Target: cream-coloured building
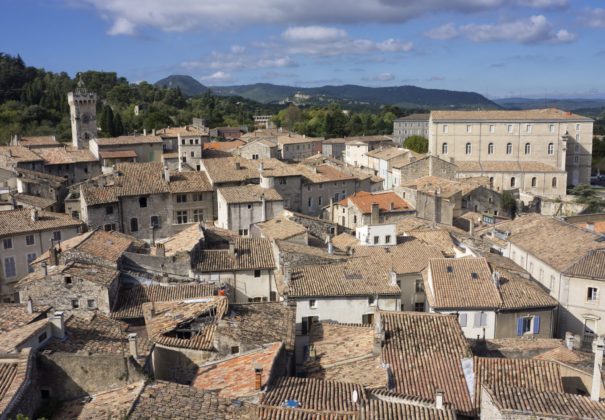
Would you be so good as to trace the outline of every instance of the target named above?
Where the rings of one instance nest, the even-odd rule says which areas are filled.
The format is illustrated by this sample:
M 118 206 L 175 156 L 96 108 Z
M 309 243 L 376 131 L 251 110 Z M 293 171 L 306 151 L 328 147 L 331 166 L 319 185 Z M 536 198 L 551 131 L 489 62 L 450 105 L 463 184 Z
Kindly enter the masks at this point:
M 429 153 L 459 165 L 458 177 L 477 176 L 488 176 L 495 190 L 519 189 L 523 192 L 549 197 L 565 195 L 566 185 L 589 184 L 592 150 L 593 119 L 556 109 L 538 109 L 519 111 L 433 111 L 429 120 Z

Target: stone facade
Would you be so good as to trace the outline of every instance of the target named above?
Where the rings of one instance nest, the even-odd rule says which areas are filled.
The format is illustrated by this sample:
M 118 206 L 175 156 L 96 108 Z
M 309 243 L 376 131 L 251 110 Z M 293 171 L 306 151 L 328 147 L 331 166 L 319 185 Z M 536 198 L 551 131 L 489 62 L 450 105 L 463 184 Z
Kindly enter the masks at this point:
M 97 97 L 95 93 L 89 92 L 80 85 L 75 92 L 68 92 L 68 101 L 70 108 L 70 117 L 72 133 L 72 144 L 75 149 L 88 149 L 88 141 L 97 137 L 96 105 Z
M 430 155 L 424 158 L 420 159 L 413 162 L 399 165 L 394 165 L 392 169 L 393 179 L 393 184 L 395 187 L 406 184 L 424 176 L 436 176 L 452 180 L 456 178 L 457 170 L 456 165 L 448 161 Z
M 394 120 L 393 127 L 393 140 L 397 145 L 402 146 L 405 141 L 408 137 L 416 135 L 428 138 L 428 129 L 429 113 L 424 114 L 414 114 Z

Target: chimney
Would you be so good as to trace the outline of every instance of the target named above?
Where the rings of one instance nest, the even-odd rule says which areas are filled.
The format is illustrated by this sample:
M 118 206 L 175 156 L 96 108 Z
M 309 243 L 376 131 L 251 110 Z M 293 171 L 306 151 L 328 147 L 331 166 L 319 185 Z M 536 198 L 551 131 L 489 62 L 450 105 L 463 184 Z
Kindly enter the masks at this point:
M 49 250 L 50 257 L 49 260 L 51 266 L 58 266 L 59 264 L 59 258 L 60 250 L 57 249 L 57 246 L 54 245 L 54 240 Z
M 397 273 L 393 271 L 390 271 L 389 273 L 389 277 L 390 285 L 393 286 L 397 285 Z
M 32 297 L 28 298 L 26 305 L 27 313 L 29 314 L 33 314 L 34 310 L 33 309 L 33 302 L 31 298 Z
M 34 208 L 32 208 L 30 212 L 30 214 L 32 222 L 36 222 L 38 219 L 38 210 Z
M 595 227 L 593 222 L 587 222 L 586 225 L 586 229 L 593 232 L 595 231 Z
M 443 403 L 444 394 L 444 391 L 437 389 L 435 392 L 435 408 L 441 410 L 445 409 L 444 408 Z
M 147 135 L 147 131 L 145 127 L 143 130 L 143 136 L 146 136 Z
M 377 356 L 381 354 L 382 348 L 383 343 L 385 338 L 385 333 L 381 322 L 379 313 L 376 313 L 374 329 L 375 329 L 373 344 L 373 354 Z
M 170 182 L 170 172 L 168 166 L 164 166 L 163 173 L 164 171 L 164 179 L 166 182 Z
M 327 241 L 327 250 L 328 254 L 333 255 L 334 253 L 334 246 L 331 239 L 331 236 L 328 236 Z
M 597 336 L 593 342 L 593 352 L 595 353 L 593 374 L 591 392 L 590 396 L 591 400 L 595 401 L 599 401 L 600 394 L 601 388 L 601 371 L 603 359 L 604 347 L 605 347 L 604 340 L 602 336 Z
M 574 348 L 574 344 L 575 338 L 574 334 L 568 331 L 568 332 L 565 333 L 565 343 L 566 347 L 570 350 L 573 350 Z
M 152 135 L 155 136 L 156 134 L 156 130 L 154 127 L 152 130 Z
M 291 275 L 290 264 L 287 262 L 286 261 L 283 265 L 283 274 L 284 284 L 285 282 L 288 286 L 289 284 L 291 279 Z
M 44 271 L 44 276 L 47 277 L 48 275 L 48 266 L 46 262 L 42 262 L 41 265 Z
M 229 240 L 229 255 L 233 257 L 234 257 L 236 253 L 235 246 L 235 242 L 233 240 Z
M 138 360 L 139 356 L 137 346 L 137 334 L 135 333 L 130 333 L 129 335 L 128 333 L 129 350 L 132 357 L 136 360 Z
M 261 174 L 264 170 L 264 166 L 263 162 L 260 162 L 258 168 L 258 169 Z
M 61 310 L 57 312 L 54 312 L 54 315 L 50 317 L 50 321 L 52 330 L 52 336 L 62 340 L 65 338 L 65 333 L 64 314 Z
M 235 161 L 235 168 L 236 170 L 240 170 L 241 168 L 241 164 L 238 160 L 236 163 Z
M 261 390 L 262 384 L 262 375 L 263 369 L 259 365 L 255 365 L 254 372 L 255 370 L 255 390 Z
M 379 224 L 380 217 L 380 213 L 379 204 L 374 202 L 371 205 L 371 214 L 370 225 L 375 225 Z
M 165 255 L 165 248 L 164 243 L 157 243 L 156 246 L 156 256 L 160 257 L 164 257 Z
M 492 280 L 497 289 L 498 288 L 500 287 L 500 273 L 496 271 L 495 270 L 492 274 Z
M 469 221 L 469 234 L 472 236 L 474 236 L 474 221 L 475 220 L 471 219 Z

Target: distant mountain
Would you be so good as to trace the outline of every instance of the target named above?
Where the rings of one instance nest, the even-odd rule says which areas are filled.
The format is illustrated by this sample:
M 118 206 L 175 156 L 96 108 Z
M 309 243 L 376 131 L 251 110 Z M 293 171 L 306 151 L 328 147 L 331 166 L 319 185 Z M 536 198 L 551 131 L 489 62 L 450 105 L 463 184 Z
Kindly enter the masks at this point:
M 206 92 L 210 89 L 205 86 L 198 81 L 192 77 L 188 75 L 171 75 L 167 77 L 156 82 L 154 85 L 159 87 L 170 88 L 179 88 L 182 93 L 187 96 L 195 96 Z
M 315 105 L 332 101 L 338 101 L 346 105 L 394 105 L 409 108 L 445 109 L 453 108 L 478 109 L 497 109 L 501 107 L 478 93 L 471 92 L 428 89 L 412 86 L 376 87 L 377 88 L 354 85 L 329 86 L 306 88 L 268 84 L 253 84 L 251 85 L 229 86 L 218 86 L 210 88 L 215 94 L 227 96 L 240 96 L 266 104 L 291 102 L 303 105 Z
M 564 98 L 560 99 L 550 98 L 534 99 L 517 97 L 515 98 L 509 98 L 495 99 L 494 102 L 506 109 L 531 109 L 548 107 L 549 108 L 556 108 L 568 111 L 573 111 L 593 109 L 599 109 L 605 107 L 605 99 L 592 98 L 588 99 L 584 98 Z

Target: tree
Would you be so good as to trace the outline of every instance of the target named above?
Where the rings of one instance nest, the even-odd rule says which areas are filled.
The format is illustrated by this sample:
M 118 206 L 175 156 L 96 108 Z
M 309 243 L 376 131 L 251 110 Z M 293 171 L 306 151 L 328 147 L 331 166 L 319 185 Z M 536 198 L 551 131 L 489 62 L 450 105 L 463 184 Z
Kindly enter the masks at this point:
M 407 138 L 404 143 L 404 147 L 417 153 L 423 154 L 428 152 L 428 139 L 422 136 L 414 135 Z
M 585 213 L 597 213 L 602 212 L 605 207 L 605 203 L 603 199 L 597 195 L 596 191 L 589 185 L 584 184 L 580 184 L 571 189 L 569 193 L 576 196 L 576 202 L 587 206 Z
M 513 220 L 516 216 L 517 212 L 517 203 L 513 195 L 510 191 L 503 191 L 501 198 L 501 205 L 504 211 L 509 214 L 509 215 Z

